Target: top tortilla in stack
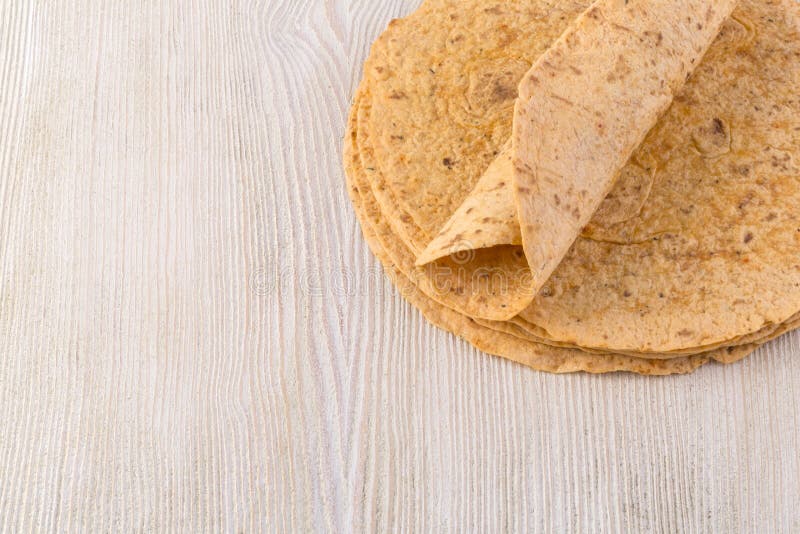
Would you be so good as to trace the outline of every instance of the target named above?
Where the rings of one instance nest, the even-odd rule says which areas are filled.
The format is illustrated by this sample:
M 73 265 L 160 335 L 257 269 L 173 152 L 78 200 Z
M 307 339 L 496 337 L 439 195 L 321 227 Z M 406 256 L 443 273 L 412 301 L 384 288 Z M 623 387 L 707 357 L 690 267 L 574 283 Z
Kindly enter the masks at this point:
M 515 108 L 513 145 L 506 144 L 467 200 L 418 258 L 418 266 L 452 254 L 454 249 L 460 251 L 522 241 L 530 273 L 530 295 L 542 287 L 609 192 L 629 158 L 672 101 L 719 32 L 738 1 L 683 0 L 675 3 L 640 1 L 599 0 L 579 16 L 568 30 L 544 53 L 522 79 Z M 508 319 L 522 310 L 486 310 L 481 319 Z M 498 231 L 510 226 L 512 221 L 514 233 L 497 235 Z
M 511 322 L 545 342 L 604 351 L 653 354 L 683 352 L 733 342 L 742 337 L 787 323 L 800 311 L 797 267 L 798 145 L 798 6 L 790 0 L 775 2 L 744 1 L 726 25 L 700 66 L 624 169 L 616 186 L 535 301 Z M 590 3 L 529 1 L 508 3 L 431 1 L 406 20 L 395 22 L 374 47 L 362 86 L 369 88 L 369 109 L 360 125 L 370 137 L 368 179 L 383 212 L 399 240 L 418 257 L 463 202 L 510 137 L 516 85 L 528 68 Z M 472 255 L 450 257 L 451 269 L 442 277 L 411 276 L 425 291 L 442 290 L 435 299 L 454 308 L 501 302 L 512 289 L 526 287 L 527 265 L 515 238 L 508 246 L 485 248 Z M 486 265 L 504 265 L 488 272 L 488 280 L 508 285 L 495 294 L 467 291 L 446 277 L 455 273 L 467 282 Z M 519 235 L 518 221 L 514 217 L 504 224 L 511 234 Z

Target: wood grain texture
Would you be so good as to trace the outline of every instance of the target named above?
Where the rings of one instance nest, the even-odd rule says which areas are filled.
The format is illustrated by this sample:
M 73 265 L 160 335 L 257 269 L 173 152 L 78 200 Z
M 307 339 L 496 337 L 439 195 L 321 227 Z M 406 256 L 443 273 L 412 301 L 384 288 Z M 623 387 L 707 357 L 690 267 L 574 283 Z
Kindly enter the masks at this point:
M 737 366 L 708 366 L 692 376 L 652 379 L 629 376 L 549 376 L 480 354 L 467 344 L 433 328 L 396 295 L 365 246 L 347 198 L 340 159 L 346 112 L 370 44 L 392 18 L 411 12 L 419 0 L 130 0 L 0 1 L 0 531 L 257 531 L 692 532 L 800 531 L 800 335 L 784 337 Z

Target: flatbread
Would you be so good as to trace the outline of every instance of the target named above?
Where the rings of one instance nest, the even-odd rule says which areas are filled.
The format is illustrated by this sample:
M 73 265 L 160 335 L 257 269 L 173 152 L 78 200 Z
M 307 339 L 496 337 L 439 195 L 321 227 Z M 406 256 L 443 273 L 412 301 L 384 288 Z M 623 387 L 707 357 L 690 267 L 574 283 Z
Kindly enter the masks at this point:
M 551 44 L 588 3 L 547 1 L 501 2 L 431 0 L 408 18 L 392 22 L 386 32 L 376 41 L 365 67 L 365 82 L 372 86 L 370 107 L 375 110 L 363 125 L 374 141 L 370 146 L 372 162 L 366 166 L 375 196 L 396 234 L 417 257 L 472 189 L 511 133 L 511 118 L 519 81 L 534 61 Z M 430 297 L 468 315 L 503 320 L 516 316 L 536 296 L 527 280 L 531 272 L 521 250 L 510 247 L 496 247 L 492 250 L 472 249 L 467 255 L 450 254 L 433 264 L 417 269 L 419 278 L 428 278 L 421 286 Z
M 423 266 L 415 266 L 412 256 L 411 267 L 406 273 L 425 294 L 436 301 L 470 316 L 494 317 L 500 319 L 513 317 L 528 305 L 534 295 L 528 288 L 528 267 L 521 247 L 496 247 L 490 250 L 470 250 L 464 255 L 454 254 Z M 368 181 L 376 199 L 381 195 L 390 198 L 387 209 L 380 201 L 381 210 L 387 210 L 386 220 L 391 222 L 398 203 L 382 178 L 369 129 L 365 128 L 360 136 L 360 151 Z M 372 116 L 372 101 L 367 98 L 359 108 L 360 124 L 368 124 Z M 397 235 L 402 235 L 398 225 L 389 225 Z M 402 240 L 403 244 L 412 252 L 412 247 Z
M 800 110 L 798 99 L 800 49 L 798 4 L 790 0 L 762 2 L 745 0 L 726 24 L 701 65 L 622 172 L 622 178 L 583 233 L 535 300 L 518 318 L 551 342 L 610 352 L 673 353 L 729 342 L 787 322 L 800 311 L 800 241 L 798 237 Z M 510 5 L 429 0 L 417 14 L 392 26 L 387 37 L 380 40 L 367 67 L 371 111 L 362 128 L 370 134 L 374 176 L 368 178 L 380 206 L 395 234 L 416 259 L 449 219 L 502 148 L 511 128 L 510 98 L 494 100 L 485 95 L 508 95 L 512 77 L 522 78 L 525 62 L 533 60 L 589 3 L 525 1 Z M 433 296 L 439 302 L 474 315 L 446 294 Z M 527 276 L 516 263 L 508 271 L 508 279 Z M 514 235 L 499 250 L 513 255 Z M 387 190 L 393 197 L 380 199 Z
M 387 274 L 407 300 L 421 311 L 430 322 L 467 340 L 479 349 L 491 354 L 503 357 L 538 370 L 556 373 L 578 372 L 603 373 L 625 371 L 648 375 L 664 375 L 689 373 L 711 360 L 712 355 L 683 356 L 667 360 L 653 360 L 621 355 L 601 355 L 586 353 L 579 350 L 552 347 L 529 341 L 482 326 L 471 319 L 452 310 L 426 297 L 395 263 L 393 258 L 386 250 L 387 245 L 395 249 L 394 257 L 405 258 L 406 269 L 410 268 L 413 257 L 393 232 L 383 217 L 368 181 L 367 174 L 362 165 L 358 146 L 357 111 L 363 92 L 356 96 L 345 141 L 345 167 L 348 180 L 348 189 L 365 237 L 371 249 L 384 266 Z M 714 355 L 719 358 L 745 357 L 756 347 L 742 347 L 730 352 L 722 351 Z
M 499 322 L 474 319 L 476 323 L 496 331 L 507 333 L 533 342 L 561 348 L 571 348 L 598 355 L 613 354 L 618 354 L 648 359 L 666 359 L 701 354 L 712 354 L 714 358 L 722 351 L 730 351 L 741 347 L 758 346 L 773 340 L 787 333 L 800 327 L 800 317 L 795 317 L 780 325 L 772 325 L 752 334 L 735 339 L 725 343 L 668 353 L 647 353 L 625 352 L 615 353 L 598 349 L 585 348 L 556 342 L 540 337 L 536 332 L 531 330 L 529 324 L 522 321 Z
M 578 240 L 539 296 L 520 317 L 546 331 L 548 337 L 586 347 L 643 352 L 667 352 L 724 342 L 789 320 L 800 311 L 800 142 L 800 4 L 791 0 L 768 2 L 744 0 L 673 105 L 634 156 L 634 161 L 649 161 L 654 175 L 651 191 L 637 216 L 620 224 L 591 229 L 583 239 Z
M 418 257 L 416 265 L 426 265 L 450 256 L 499 246 L 523 244 L 530 272 L 524 278 L 528 284 L 519 288 L 530 303 L 607 196 L 630 157 L 700 61 L 738 1 L 684 0 L 673 2 L 602 0 L 593 3 L 537 61 L 522 79 L 514 117 L 514 144 L 507 143 L 467 199 Z M 487 309 L 481 319 L 496 318 L 495 310 Z
M 387 273 L 406 299 L 420 310 L 430 322 L 467 340 L 484 352 L 506 358 L 538 370 L 559 373 L 576 372 L 603 373 L 624 371 L 647 375 L 663 375 L 687 373 L 712 360 L 724 363 L 732 363 L 745 357 L 758 348 L 758 343 L 721 349 L 698 355 L 679 356 L 669 359 L 650 359 L 626 355 L 589 353 L 579 350 L 552 347 L 527 340 L 520 336 L 509 335 L 502 331 L 482 326 L 473 320 L 439 304 L 424 295 L 393 261 L 398 258 L 408 270 L 411 256 L 386 223 L 369 186 L 361 161 L 358 147 L 357 110 L 363 91 L 357 95 L 347 132 L 345 147 L 345 166 L 347 173 L 349 191 L 366 239 L 373 252 L 382 262 Z M 387 246 L 394 250 L 394 254 L 387 253 Z
M 613 186 L 620 172 L 700 61 L 739 0 L 597 0 L 538 60 L 522 80 L 515 110 L 513 132 L 514 194 L 526 258 L 531 267 L 533 288 L 537 290 L 546 282 Z

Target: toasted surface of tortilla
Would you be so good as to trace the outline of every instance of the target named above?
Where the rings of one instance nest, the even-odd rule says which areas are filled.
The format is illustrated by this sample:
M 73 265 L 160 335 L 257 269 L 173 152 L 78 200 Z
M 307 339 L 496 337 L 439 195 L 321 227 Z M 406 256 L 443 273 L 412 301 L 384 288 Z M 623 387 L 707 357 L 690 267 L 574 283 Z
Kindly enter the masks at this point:
M 800 6 L 791 0 L 765 1 L 743 0 L 694 74 L 627 164 L 615 188 L 530 306 L 512 322 L 547 344 L 611 353 L 673 355 L 747 340 L 787 327 L 800 310 L 799 168 L 800 110 L 796 89 L 800 84 Z M 367 109 L 358 128 L 365 134 L 366 180 L 393 239 L 405 246 L 411 265 L 461 205 L 503 147 L 511 128 L 511 103 L 487 97 L 505 95 L 534 60 L 530 51 L 541 37 L 540 54 L 589 3 L 519 1 L 511 8 L 505 3 L 429 0 L 416 15 L 395 24 L 376 46 L 365 77 Z M 504 247 L 486 248 L 486 257 L 458 256 L 455 267 L 472 261 L 479 266 L 460 271 L 470 281 L 482 262 L 492 266 L 491 253 L 513 256 L 518 244 L 512 227 Z M 509 277 L 524 277 L 517 287 L 525 288 L 524 262 L 509 262 Z M 423 287 L 432 280 L 415 270 L 409 272 L 414 287 Z M 461 309 L 447 292 L 433 299 L 448 308 Z M 427 32 L 439 48 L 424 47 L 415 31 Z M 408 80 L 431 75 L 435 80 L 416 89 Z M 498 44 L 478 37 L 498 33 L 506 36 Z M 535 39 L 523 29 L 536 27 L 543 32 Z

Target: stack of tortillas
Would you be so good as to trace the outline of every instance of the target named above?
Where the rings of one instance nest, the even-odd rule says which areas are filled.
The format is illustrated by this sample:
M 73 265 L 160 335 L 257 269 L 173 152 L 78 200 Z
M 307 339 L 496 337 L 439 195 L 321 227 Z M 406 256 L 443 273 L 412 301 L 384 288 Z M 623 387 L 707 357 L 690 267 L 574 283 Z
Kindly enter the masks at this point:
M 708 361 L 734 362 L 760 345 L 800 325 L 800 6 L 796 0 L 493 0 L 427 0 L 414 15 L 393 22 L 373 47 L 354 101 L 345 142 L 345 161 L 350 193 L 368 243 L 404 296 L 433 323 L 464 338 L 483 350 L 545 371 L 688 373 Z

